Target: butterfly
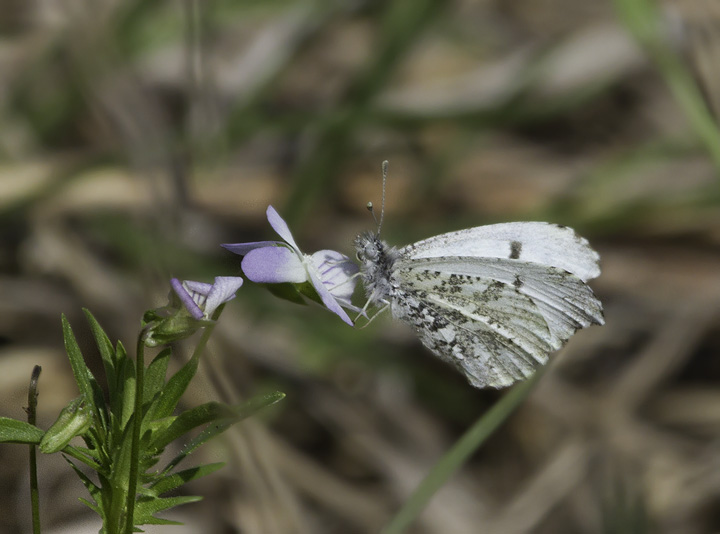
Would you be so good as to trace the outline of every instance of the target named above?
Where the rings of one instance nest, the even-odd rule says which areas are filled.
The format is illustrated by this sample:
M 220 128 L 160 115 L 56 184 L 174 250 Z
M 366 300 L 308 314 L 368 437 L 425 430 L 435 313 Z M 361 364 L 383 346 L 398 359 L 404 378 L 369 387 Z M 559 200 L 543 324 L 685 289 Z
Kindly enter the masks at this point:
M 442 360 L 455 366 L 477 388 L 502 388 L 529 377 L 579 329 L 604 322 L 602 305 L 586 282 L 600 275 L 599 257 L 586 240 L 567 227 L 543 222 L 516 222 L 487 225 L 434 236 L 398 249 L 379 239 L 383 210 L 377 232 L 362 233 L 355 240 L 356 255 L 361 263 L 361 276 L 369 304 L 390 308 L 393 316 L 414 329 L 423 345 Z M 387 171 L 386 161 L 383 165 L 384 183 Z

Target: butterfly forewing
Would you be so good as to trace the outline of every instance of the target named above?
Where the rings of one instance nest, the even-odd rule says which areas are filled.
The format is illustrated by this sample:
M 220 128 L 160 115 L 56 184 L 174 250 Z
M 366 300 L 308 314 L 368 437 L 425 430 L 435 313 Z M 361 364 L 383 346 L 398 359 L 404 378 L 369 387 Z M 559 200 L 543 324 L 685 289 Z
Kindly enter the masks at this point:
M 400 250 L 401 257 L 411 259 L 454 256 L 463 257 L 515 259 L 555 267 L 574 274 L 584 281 L 597 277 L 600 273 L 598 263 L 599 257 L 586 240 L 578 235 L 571 228 L 543 222 L 515 222 L 483 226 L 439 235 L 414 243 Z

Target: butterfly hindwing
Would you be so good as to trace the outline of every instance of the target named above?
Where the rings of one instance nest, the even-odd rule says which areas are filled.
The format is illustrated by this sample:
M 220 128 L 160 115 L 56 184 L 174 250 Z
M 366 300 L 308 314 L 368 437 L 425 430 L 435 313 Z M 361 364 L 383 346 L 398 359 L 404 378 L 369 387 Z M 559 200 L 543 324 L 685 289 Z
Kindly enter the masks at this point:
M 407 288 L 392 300 L 392 314 L 414 328 L 423 344 L 441 359 L 456 366 L 475 387 L 504 387 L 531 375 L 536 367 L 544 363 L 550 350 L 550 334 L 542 316 L 532 301 L 505 284 L 487 279 L 459 280 L 456 276 L 430 271 L 416 271 L 409 269 L 396 273 L 400 277 L 409 276 L 420 283 L 409 282 Z
M 414 328 L 423 344 L 442 360 L 452 364 L 464 374 L 472 385 L 479 388 L 488 387 L 505 387 L 520 379 L 530 376 L 538 363 L 532 356 L 511 338 L 490 327 L 488 323 L 474 320 L 461 312 L 453 311 L 449 312 L 442 304 L 437 304 L 434 300 L 422 298 L 422 294 L 411 291 L 393 301 L 393 313 L 396 317 Z
M 416 269 L 423 269 L 461 276 L 468 276 L 495 280 L 515 288 L 533 302 L 542 315 L 550 331 L 554 348 L 559 348 L 578 329 L 594 324 L 604 324 L 601 304 L 587 285 L 575 275 L 554 267 L 539 264 L 501 258 L 484 258 L 444 257 L 442 258 L 400 259 L 395 266 L 401 270 L 405 267 Z M 398 287 L 402 291 L 402 283 Z

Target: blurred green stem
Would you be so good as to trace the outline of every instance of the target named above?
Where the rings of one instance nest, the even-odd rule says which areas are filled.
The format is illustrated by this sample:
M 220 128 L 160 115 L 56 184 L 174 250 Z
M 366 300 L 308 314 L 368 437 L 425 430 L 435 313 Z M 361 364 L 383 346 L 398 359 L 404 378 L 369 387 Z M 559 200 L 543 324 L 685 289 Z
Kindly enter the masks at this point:
M 670 48 L 661 30 L 661 18 L 657 4 L 652 0 L 614 0 L 615 6 L 624 24 L 650 56 L 663 76 L 675 98 L 686 116 L 695 132 L 705 145 L 716 169 L 720 174 L 720 131 L 697 84 L 677 53 Z
M 41 531 L 39 509 L 39 497 L 37 467 L 37 454 L 35 444 L 29 445 L 30 479 L 30 486 L 31 506 L 33 534 L 40 534 Z M 36 425 L 37 391 L 38 381 L 41 370 L 40 366 L 36 365 L 33 369 L 28 392 L 28 410 L 27 408 L 28 423 L 32 425 Z
M 513 412 L 526 398 L 543 372 L 541 368 L 528 380 L 515 386 L 486 413 L 479 418 L 443 457 L 439 460 L 390 522 L 380 533 L 384 534 L 399 534 L 405 531 L 420 514 L 435 494 L 447 481 L 485 441 Z

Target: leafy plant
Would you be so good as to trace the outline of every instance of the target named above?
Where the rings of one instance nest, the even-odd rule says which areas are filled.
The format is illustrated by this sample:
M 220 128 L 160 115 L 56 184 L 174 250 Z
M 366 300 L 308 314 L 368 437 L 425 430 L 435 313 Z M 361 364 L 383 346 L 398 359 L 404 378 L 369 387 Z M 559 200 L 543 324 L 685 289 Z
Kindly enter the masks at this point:
M 62 318 L 65 347 L 81 395 L 65 406 L 55 423 L 45 433 L 33 424 L 9 418 L 0 418 L 0 442 L 39 445 L 40 451 L 47 454 L 61 452 L 75 471 L 90 494 L 90 499 L 80 499 L 103 519 L 102 534 L 130 533 L 147 524 L 178 524 L 155 515 L 178 505 L 198 501 L 202 497 L 185 495 L 165 496 L 189 482 L 214 472 L 222 467 L 223 463 L 212 463 L 178 470 L 180 463 L 201 445 L 263 408 L 283 398 L 284 394 L 276 392 L 258 397 L 239 405 L 209 402 L 174 415 L 181 397 L 197 370 L 201 352 L 212 327 L 207 327 L 196 351 L 187 363 L 171 377 L 165 377 L 172 351 L 169 347 L 160 351 L 146 368 L 142 365 L 145 344 L 150 333 L 159 323 L 149 322 L 139 337 L 137 362 L 133 362 L 121 343 L 113 344 L 90 312 L 85 310 L 105 370 L 107 397 L 86 363 L 67 318 Z M 180 452 L 165 465 L 159 468 L 160 456 L 168 445 L 204 425 L 203 430 L 184 444 Z M 80 436 L 85 446 L 71 445 L 71 439 Z M 95 472 L 88 476 L 84 467 Z

